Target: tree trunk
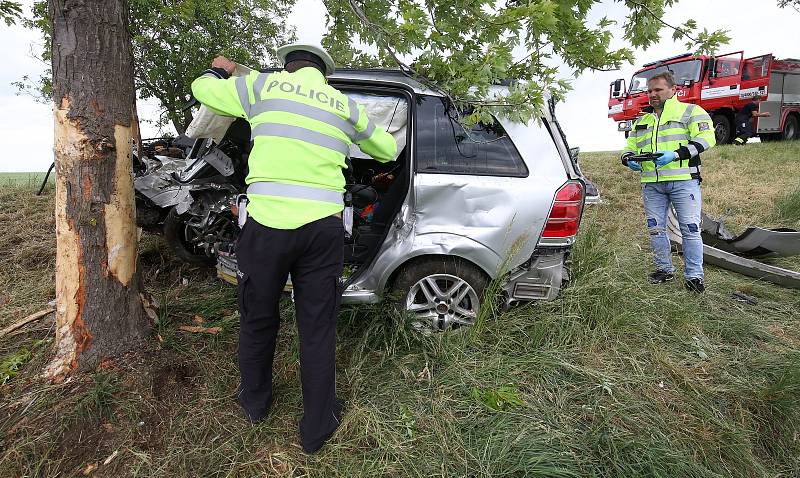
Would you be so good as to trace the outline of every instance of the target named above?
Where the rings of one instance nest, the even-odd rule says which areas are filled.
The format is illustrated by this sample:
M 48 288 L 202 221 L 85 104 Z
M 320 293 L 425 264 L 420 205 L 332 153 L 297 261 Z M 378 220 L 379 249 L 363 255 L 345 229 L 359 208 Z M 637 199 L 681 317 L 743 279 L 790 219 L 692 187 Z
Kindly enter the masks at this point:
M 185 133 L 187 126 L 184 125 L 183 122 L 177 120 L 177 119 L 173 118 L 171 122 L 177 133 L 177 135 L 181 135 Z
M 44 374 L 52 378 L 59 378 L 75 370 L 92 368 L 104 358 L 121 354 L 141 344 L 148 332 L 148 320 L 143 306 L 137 263 L 137 244 L 132 176 L 131 139 L 138 139 L 138 121 L 136 117 L 131 43 L 128 31 L 128 3 L 124 0 L 49 0 L 52 23 L 52 63 L 55 127 L 57 253 L 56 258 L 56 330 L 55 357 Z
M 171 122 L 178 135 L 184 134 L 193 118 L 192 110 L 188 109 L 182 112 L 181 109 L 185 104 L 177 104 L 173 102 L 167 103 L 161 102 L 162 107 L 168 111 L 168 115 L 171 120 Z

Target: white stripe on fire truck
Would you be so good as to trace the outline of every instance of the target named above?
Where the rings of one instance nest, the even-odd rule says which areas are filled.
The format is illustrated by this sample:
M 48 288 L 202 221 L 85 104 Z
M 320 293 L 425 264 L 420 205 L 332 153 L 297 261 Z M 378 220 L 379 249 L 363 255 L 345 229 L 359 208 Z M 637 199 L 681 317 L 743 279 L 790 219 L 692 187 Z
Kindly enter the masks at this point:
M 609 114 L 614 114 L 621 113 L 623 110 L 623 105 L 621 104 L 616 104 L 618 105 L 614 105 L 609 108 Z
M 744 89 L 740 90 L 739 94 L 739 98 L 743 99 L 747 98 L 768 97 L 768 90 L 767 86 L 757 87 Z
M 701 93 L 701 99 L 705 100 L 726 97 L 735 96 L 739 96 L 740 86 L 738 85 L 733 85 L 727 86 L 713 88 L 703 89 Z

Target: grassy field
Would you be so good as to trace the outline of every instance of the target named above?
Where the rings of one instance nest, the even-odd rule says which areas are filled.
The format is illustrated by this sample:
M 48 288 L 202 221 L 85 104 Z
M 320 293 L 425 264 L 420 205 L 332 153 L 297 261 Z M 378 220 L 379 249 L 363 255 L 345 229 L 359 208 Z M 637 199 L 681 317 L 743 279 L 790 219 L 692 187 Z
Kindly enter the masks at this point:
M 633 174 L 623 169 L 613 153 L 584 155 L 581 160 L 585 173 L 599 185 L 604 203 L 588 208 L 573 256 L 571 284 L 557 301 L 515 308 L 490 318 L 480 334 L 425 337 L 410 332 L 388 305 L 343 310 L 339 319 L 338 392 L 347 404 L 341 428 L 319 455 L 306 456 L 297 445 L 296 426 L 301 414 L 297 344 L 290 303 L 285 305 L 275 369 L 276 402 L 268 419 L 257 427 L 246 424 L 232 398 L 237 383 L 235 290 L 213 278 L 211 272 L 178 264 L 158 237 L 145 237 L 140 247 L 146 286 L 163 305 L 150 348 L 57 386 L 35 380 L 48 355 L 53 322 L 40 322 L 0 341 L 0 476 L 91 476 L 184 477 L 212 476 L 405 477 L 800 477 L 800 291 L 785 289 L 715 268 L 707 268 L 707 293 L 701 297 L 684 292 L 679 283 L 653 287 L 644 280 L 650 267 L 639 187 Z M 714 149 L 704 157 L 704 202 L 712 216 L 724 215 L 737 232 L 748 225 L 800 227 L 800 177 L 796 173 L 800 144 L 773 143 Z M 43 308 L 53 297 L 54 240 L 51 196 L 35 197 L 27 187 L 0 188 L 0 326 Z M 218 335 L 185 334 L 176 328 L 200 320 L 223 329 Z M 752 306 L 731 297 L 738 290 L 758 299 Z M 782 264 L 800 269 L 799 258 L 788 258 Z
M 0 172 L 0 187 L 19 187 L 25 189 L 36 188 L 40 187 L 45 175 L 45 172 L 28 172 L 14 173 Z M 53 173 L 51 173 L 48 179 L 48 183 L 49 187 L 52 187 L 54 183 L 55 177 Z

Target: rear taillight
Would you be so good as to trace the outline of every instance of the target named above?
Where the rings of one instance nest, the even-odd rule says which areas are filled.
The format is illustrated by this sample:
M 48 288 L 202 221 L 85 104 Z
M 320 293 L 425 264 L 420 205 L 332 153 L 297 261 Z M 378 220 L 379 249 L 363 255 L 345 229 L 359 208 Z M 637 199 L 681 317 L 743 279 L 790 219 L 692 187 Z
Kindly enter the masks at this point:
M 550 238 L 566 238 L 576 235 L 580 221 L 584 199 L 584 187 L 582 183 L 578 181 L 568 181 L 558 190 L 555 200 L 541 237 Z

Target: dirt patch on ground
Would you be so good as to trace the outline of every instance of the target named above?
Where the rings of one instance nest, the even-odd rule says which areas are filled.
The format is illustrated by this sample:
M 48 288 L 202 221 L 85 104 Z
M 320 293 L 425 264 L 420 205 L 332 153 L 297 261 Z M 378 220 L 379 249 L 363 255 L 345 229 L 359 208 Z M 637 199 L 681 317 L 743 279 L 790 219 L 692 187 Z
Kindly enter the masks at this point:
M 59 438 L 57 452 L 63 459 L 61 468 L 79 476 L 87 464 L 98 460 L 98 456 L 109 456 L 111 448 L 107 439 L 108 432 L 99 419 L 92 417 L 87 417 L 78 420 L 68 425 Z
M 193 394 L 194 384 L 195 379 L 199 374 L 199 370 L 197 366 L 191 363 L 184 362 L 182 363 L 171 363 L 160 367 L 153 371 L 151 389 L 154 398 L 159 401 L 168 401 L 177 399 L 186 398 Z
M 127 387 L 139 394 L 145 399 L 137 409 L 138 415 L 137 422 L 131 424 L 133 444 L 143 450 L 157 451 L 165 447 L 164 438 L 176 414 L 180 412 L 180 405 L 194 399 L 202 385 L 201 371 L 197 364 L 186 361 L 186 358 L 170 353 L 161 353 L 149 358 L 150 373 L 143 377 L 129 374 Z
M 32 445 L 34 454 L 41 457 L 48 456 L 47 474 L 59 473 L 65 476 L 81 476 L 88 469 L 91 476 L 121 476 L 126 459 L 124 450 L 131 446 L 159 454 L 165 445 L 164 437 L 183 405 L 194 399 L 203 387 L 201 369 L 197 364 L 176 353 L 149 348 L 102 364 L 97 374 L 77 375 L 69 384 L 49 385 L 32 376 L 23 377 L 29 382 L 17 393 L 50 393 L 59 395 L 48 405 L 38 406 L 36 402 L 18 400 L 2 413 L 11 422 L 4 424 L 5 435 L 0 441 L 0 449 L 15 442 L 30 443 L 24 435 L 32 432 L 41 433 L 49 429 L 49 439 Z M 21 476 L 30 465 L 23 454 L 19 454 L 20 463 L 5 462 L 1 476 Z M 120 452 L 108 466 L 102 464 L 115 450 Z M 98 392 L 100 374 L 107 394 L 103 395 Z

